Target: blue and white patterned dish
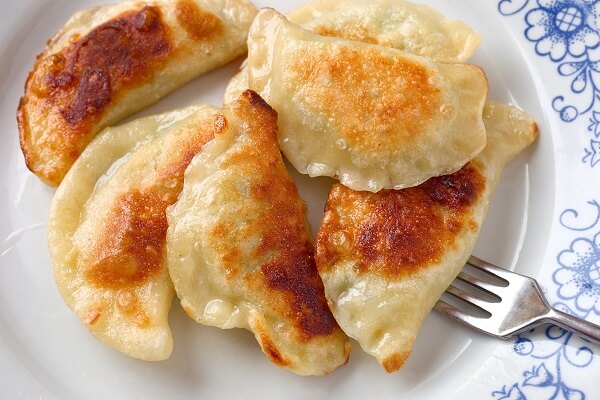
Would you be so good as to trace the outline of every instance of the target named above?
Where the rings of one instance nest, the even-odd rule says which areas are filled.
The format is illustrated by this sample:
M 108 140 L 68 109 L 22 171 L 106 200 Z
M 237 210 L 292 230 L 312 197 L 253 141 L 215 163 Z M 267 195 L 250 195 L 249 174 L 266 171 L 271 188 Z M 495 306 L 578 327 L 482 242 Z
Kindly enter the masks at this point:
M 600 375 L 600 348 L 555 327 L 541 328 L 505 342 L 481 335 L 434 313 L 428 318 L 406 367 L 394 375 L 387 375 L 355 345 L 349 364 L 325 378 L 300 378 L 267 363 L 250 335 L 239 331 L 221 331 L 196 325 L 174 305 L 170 320 L 176 345 L 170 361 L 149 364 L 127 358 L 97 342 L 65 307 L 55 287 L 45 239 L 48 208 L 53 191 L 42 184 L 26 171 L 18 146 L 15 111 L 24 81 L 35 55 L 72 12 L 84 6 L 99 4 L 104 0 L 23 0 L 4 4 L 0 20 L 0 182 L 0 360 L 0 399 L 187 399 L 191 398 L 336 399 L 378 398 L 383 399 L 600 399 L 600 388 L 595 381 Z M 488 72 L 491 98 L 524 107 L 540 124 L 539 142 L 507 167 L 475 252 L 476 256 L 538 278 L 552 304 L 565 311 L 600 324 L 600 0 L 414 0 L 434 6 L 447 15 L 465 20 L 480 33 L 484 41 L 474 60 Z M 205 100 L 219 105 L 226 82 L 236 69 L 234 64 L 198 80 L 143 113 L 148 114 Z M 312 226 L 317 228 L 329 181 L 296 176 L 302 193 L 309 204 Z M 285 12 L 305 1 L 256 0 L 259 6 L 273 6 Z
M 559 189 L 562 209 L 556 216 L 558 230 L 555 245 L 547 249 L 556 256 L 548 269 L 542 270 L 540 279 L 546 283 L 547 295 L 554 307 L 597 323 L 600 319 L 600 246 L 600 113 L 600 1 L 581 0 L 500 0 L 497 5 L 499 14 L 509 19 L 513 27 L 522 32 L 525 50 L 548 78 L 548 96 L 541 97 L 561 120 L 557 123 L 561 140 L 571 142 L 565 162 L 558 165 L 559 171 L 570 176 L 566 184 Z M 494 399 L 593 399 L 599 396 L 593 379 L 600 371 L 597 348 L 556 327 L 549 327 L 520 337 L 513 344 L 514 353 L 528 362 L 530 367 L 492 393 Z M 570 85 L 566 91 L 553 82 Z M 585 384 L 579 384 L 583 375 L 589 378 Z M 578 143 L 580 151 L 571 151 Z

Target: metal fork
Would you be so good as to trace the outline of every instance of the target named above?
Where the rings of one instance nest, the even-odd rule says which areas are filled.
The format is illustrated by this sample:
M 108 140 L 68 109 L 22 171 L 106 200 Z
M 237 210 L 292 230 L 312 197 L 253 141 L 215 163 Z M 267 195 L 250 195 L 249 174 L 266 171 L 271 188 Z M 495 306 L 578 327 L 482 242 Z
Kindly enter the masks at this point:
M 600 326 L 586 321 L 553 308 L 549 305 L 536 281 L 529 277 L 506 270 L 475 257 L 471 256 L 466 264 L 475 268 L 478 274 L 468 274 L 464 271 L 460 273 L 457 280 L 445 292 L 460 300 L 456 307 L 442 300 L 438 301 L 434 308 L 450 317 L 474 328 L 484 333 L 501 338 L 508 338 L 542 324 L 551 323 L 568 330 L 584 338 L 596 343 L 600 343 Z M 461 281 L 464 282 L 462 290 L 455 284 Z M 469 303 L 467 307 L 458 307 L 461 302 Z

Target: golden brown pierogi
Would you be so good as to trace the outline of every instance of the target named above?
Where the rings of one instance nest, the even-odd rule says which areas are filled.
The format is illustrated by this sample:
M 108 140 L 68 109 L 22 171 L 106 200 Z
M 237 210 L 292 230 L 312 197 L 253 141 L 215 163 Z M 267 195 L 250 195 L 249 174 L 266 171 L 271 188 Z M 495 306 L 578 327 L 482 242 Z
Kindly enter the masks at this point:
M 225 329 L 244 328 L 252 331 L 267 357 L 275 364 L 301 375 L 323 375 L 346 363 L 349 351 L 348 341 L 329 310 L 315 264 L 304 202 L 300 199 L 297 189 L 284 164 L 277 143 L 277 114 L 255 92 L 247 91 L 236 101 L 227 105 L 218 116 L 220 131 L 215 134 L 215 139 L 195 157 L 186 171 L 184 187 L 177 203 L 168 209 L 168 266 L 176 291 L 184 310 L 199 323 Z
M 285 17 L 271 9 L 262 9 L 254 20 L 248 37 L 248 86 L 262 95 L 279 113 L 279 142 L 284 155 L 300 172 L 315 176 L 332 176 L 351 189 L 377 191 L 386 188 L 400 188 L 413 186 L 433 176 L 454 172 L 482 150 L 487 139 L 481 115 L 487 96 L 487 78 L 480 67 L 463 64 L 437 64 L 428 59 L 395 49 L 354 41 L 317 35 L 289 22 Z
M 391 47 L 430 58 L 435 62 L 452 63 L 464 63 L 469 60 L 481 42 L 480 36 L 463 22 L 446 18 L 430 7 L 401 0 L 317 0 L 292 11 L 287 15 L 290 21 L 317 34 Z M 238 97 L 240 93 L 249 88 L 247 68 L 245 66 L 231 80 L 225 92 L 225 103 Z
M 62 296 L 67 304 L 98 339 L 131 357 L 147 360 L 162 360 L 169 357 L 173 345 L 168 322 L 168 314 L 174 292 L 165 261 L 167 222 L 165 209 L 176 201 L 183 185 L 183 174 L 190 161 L 214 135 L 218 107 L 199 105 L 159 115 L 143 118 L 121 126 L 106 129 L 89 145 L 61 183 L 53 199 L 49 221 L 49 247 L 55 269 L 56 282 Z
M 410 353 L 417 334 L 425 318 L 445 290 L 458 274 L 471 254 L 476 241 L 491 198 L 505 163 L 535 140 L 538 132 L 535 122 L 524 112 L 505 105 L 491 103 L 485 108 L 484 117 L 488 133 L 488 143 L 484 151 L 458 171 L 449 175 L 432 178 L 418 186 L 397 191 L 386 190 L 375 193 L 354 191 L 340 184 L 333 185 L 326 207 L 324 219 L 316 240 L 316 260 L 334 316 L 347 335 L 357 340 L 365 351 L 374 356 L 388 372 L 396 371 L 402 366 Z
M 249 0 L 149 0 L 145 1 L 126 1 L 77 12 L 55 36 L 37 58 L 25 86 L 25 91 L 18 108 L 18 122 L 21 146 L 28 168 L 49 185 L 57 186 L 86 146 L 100 130 L 148 106 L 188 81 L 245 53 L 247 31 L 257 10 Z

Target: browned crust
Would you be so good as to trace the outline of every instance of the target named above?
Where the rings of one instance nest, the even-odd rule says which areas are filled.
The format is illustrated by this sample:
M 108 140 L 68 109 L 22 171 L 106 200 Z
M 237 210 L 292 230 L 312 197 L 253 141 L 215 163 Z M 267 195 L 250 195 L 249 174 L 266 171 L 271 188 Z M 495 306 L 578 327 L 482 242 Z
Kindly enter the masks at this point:
M 170 28 L 163 22 L 161 10 L 157 7 L 145 7 L 140 10 L 127 12 L 97 27 L 85 36 L 73 42 L 58 53 L 48 57 L 45 53 L 39 55 L 26 83 L 25 92 L 18 109 L 18 120 L 21 145 L 28 168 L 46 182 L 54 186 L 60 182 L 70 167 L 98 130 L 97 124 L 105 114 L 109 104 L 126 91 L 150 81 L 154 71 L 162 67 L 173 50 Z M 30 118 L 39 119 L 47 116 L 48 132 L 32 132 Z
M 340 28 L 329 27 L 325 26 L 320 26 L 313 29 L 315 33 L 325 36 L 345 39 L 359 41 L 364 43 L 380 45 L 388 47 L 393 47 L 391 42 L 387 41 L 381 40 L 371 35 L 368 27 L 352 24 L 348 24 Z
M 291 362 L 282 355 L 277 348 L 275 344 L 271 339 L 269 334 L 266 328 L 262 322 L 258 321 L 257 322 L 254 327 L 256 331 L 256 334 L 261 345 L 263 351 L 268 358 L 276 365 L 280 367 L 287 367 L 291 366 Z
M 268 115 L 268 120 L 275 120 L 275 127 L 276 125 L 277 113 L 259 94 L 252 90 L 247 90 L 242 93 L 241 98 L 243 101 L 247 101 L 249 104 L 265 111 Z M 277 129 L 277 127 L 274 128 Z
M 150 318 L 144 309 L 143 306 L 135 292 L 127 289 L 123 289 L 118 292 L 116 300 L 116 305 L 119 311 L 124 314 L 129 316 L 140 328 L 144 328 L 150 326 Z
M 99 321 L 100 316 L 101 318 L 102 313 L 101 309 L 98 308 L 100 307 L 96 307 L 89 310 L 87 314 L 83 319 L 83 322 L 88 325 L 92 325 Z
M 237 165 L 247 165 L 256 170 L 258 178 L 251 181 L 246 194 L 256 203 L 264 205 L 254 221 L 246 227 L 249 237 L 261 237 L 252 257 L 259 260 L 265 260 L 261 267 L 251 278 L 245 277 L 244 284 L 251 286 L 251 291 L 259 293 L 256 301 L 264 301 L 269 309 L 290 321 L 295 326 L 297 336 L 304 341 L 341 332 L 327 304 L 323 285 L 316 268 L 306 220 L 306 205 L 300 198 L 294 182 L 285 168 L 277 142 L 277 113 L 254 91 L 245 91 L 239 100 L 228 105 L 253 135 L 252 145 L 229 158 L 222 167 L 226 167 L 230 163 Z M 238 255 L 226 253 L 223 257 L 227 271 L 234 269 Z M 226 227 L 216 227 L 212 234 L 219 238 L 225 233 Z M 227 275 L 237 277 L 237 273 Z
M 269 289 L 280 292 L 286 300 L 286 304 L 289 309 L 285 311 L 298 328 L 304 340 L 319 336 L 326 336 L 335 332 L 339 328 L 328 307 L 324 292 L 324 288 L 315 265 L 312 253 L 312 247 L 296 254 L 285 251 L 273 261 L 262 266 L 262 271 Z
M 135 190 L 124 194 L 118 198 L 107 218 L 107 223 L 96 244 L 95 249 L 91 257 L 87 262 L 85 273 L 86 280 L 95 286 L 102 287 L 117 288 L 134 286 L 142 284 L 158 273 L 162 268 L 163 250 L 167 227 L 166 219 L 163 215 L 168 203 L 162 200 L 159 195 L 150 191 Z
M 25 85 L 25 93 L 20 101 L 17 114 L 21 148 L 28 168 L 50 186 L 57 186 L 86 146 L 100 130 L 102 121 L 113 104 L 117 104 L 125 94 L 152 81 L 158 71 L 163 70 L 168 61 L 181 54 L 175 47 L 171 29 L 165 21 L 161 9 L 157 6 L 146 6 L 136 10 L 128 11 L 100 25 L 83 37 L 70 37 L 70 44 L 56 54 L 49 55 L 45 52 L 37 56 L 33 70 L 29 75 Z M 223 23 L 218 17 L 201 9 L 194 3 L 188 0 L 179 0 L 176 5 L 178 21 L 194 41 L 209 41 L 223 34 Z M 47 129 L 34 129 L 32 124 L 47 123 Z
M 531 129 L 532 135 L 532 142 L 536 140 L 539 135 L 539 127 L 535 121 L 532 125 Z
M 335 121 L 344 121 L 335 126 L 336 132 L 358 151 L 382 151 L 387 148 L 397 148 L 399 143 L 411 143 L 422 135 L 424 129 L 433 117 L 439 113 L 441 102 L 441 89 L 434 84 L 432 78 L 438 73 L 425 65 L 409 58 L 401 57 L 392 58 L 382 55 L 377 48 L 365 48 L 360 51 L 344 46 L 339 46 L 329 50 L 298 50 L 293 53 L 286 73 L 290 73 L 290 80 L 302 90 L 310 90 L 316 113 L 325 113 Z M 355 91 L 332 91 L 329 87 L 354 87 Z M 382 75 L 391 79 L 381 79 Z
M 408 352 L 395 353 L 385 358 L 381 363 L 386 372 L 391 373 L 396 371 L 400 369 L 404 364 L 410 355 L 410 351 L 406 351 Z
M 158 166 L 155 179 L 150 186 L 134 187 L 119 196 L 109 211 L 103 229 L 99 234 L 91 254 L 85 260 L 85 277 L 94 286 L 114 288 L 125 288 L 141 285 L 165 269 L 163 264 L 167 227 L 166 208 L 176 201 L 183 186 L 184 172 L 194 156 L 199 152 L 204 145 L 214 137 L 214 122 L 208 120 L 205 127 L 201 124 L 180 139 L 169 144 L 163 151 L 171 155 L 168 164 Z
M 178 0 L 175 5 L 175 14 L 177 19 L 181 25 L 186 31 L 191 38 L 197 41 L 207 41 L 221 34 L 224 29 L 223 23 L 220 18 L 219 18 L 213 14 L 201 9 L 194 1 L 188 0 Z
M 379 274 L 392 279 L 402 279 L 438 262 L 447 249 L 455 246 L 456 237 L 464 229 L 478 229 L 477 224 L 469 217 L 469 212 L 484 191 L 486 183 L 475 162 L 471 162 L 454 174 L 433 178 L 416 187 L 400 190 L 387 190 L 376 193 L 354 191 L 338 184 L 332 188 L 326 207 L 324 221 L 316 240 L 316 261 L 320 271 L 327 272 L 334 268 L 338 260 L 355 260 L 358 272 Z

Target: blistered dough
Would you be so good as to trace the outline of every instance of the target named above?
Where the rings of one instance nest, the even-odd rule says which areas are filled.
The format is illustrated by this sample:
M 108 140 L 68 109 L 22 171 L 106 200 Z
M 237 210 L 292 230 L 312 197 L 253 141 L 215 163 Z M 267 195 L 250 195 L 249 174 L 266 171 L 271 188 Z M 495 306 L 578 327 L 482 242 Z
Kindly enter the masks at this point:
M 165 262 L 167 225 L 166 208 L 175 202 L 183 185 L 183 174 L 190 161 L 214 135 L 217 107 L 201 105 L 137 120 L 119 127 L 109 128 L 100 134 L 86 149 L 59 186 L 52 203 L 49 221 L 49 246 L 54 266 L 56 282 L 64 301 L 98 339 L 131 357 L 147 360 L 162 360 L 169 357 L 173 344 L 168 322 L 168 314 L 174 292 Z
M 481 151 L 486 143 L 485 128 L 481 116 L 487 96 L 487 79 L 482 69 L 474 65 L 454 64 L 436 64 L 425 58 L 390 48 L 313 34 L 291 23 L 273 9 L 260 11 L 252 26 L 249 37 L 248 76 L 250 88 L 257 91 L 278 111 L 279 142 L 284 155 L 300 172 L 315 176 L 332 176 L 351 189 L 376 192 L 382 189 L 410 187 L 436 176 L 456 171 Z
M 186 172 L 184 187 L 177 203 L 168 209 L 168 267 L 178 296 L 185 311 L 199 323 L 226 329 L 243 328 L 252 331 L 266 356 L 275 364 L 301 375 L 323 375 L 346 363 L 350 345 L 329 310 L 315 264 L 306 213 L 306 207 L 283 163 L 276 139 L 276 114 L 255 92 L 246 91 L 239 99 L 225 106 L 219 118 L 221 128 L 214 140 L 195 157 Z
M 527 114 L 509 106 L 491 103 L 484 110 L 484 118 L 488 133 L 488 144 L 482 153 L 454 174 L 433 178 L 418 186 L 401 190 L 386 190 L 376 193 L 354 191 L 339 184 L 333 186 L 327 202 L 324 219 L 316 240 L 316 261 L 333 314 L 345 333 L 357 340 L 365 351 L 375 357 L 388 372 L 396 371 L 402 366 L 409 355 L 418 332 L 424 320 L 442 294 L 458 274 L 471 254 L 476 241 L 490 201 L 505 163 L 530 144 L 537 136 L 537 125 Z
M 401 0 L 376 0 L 372 1 L 356 0 L 316 0 L 289 13 L 288 17 L 290 21 L 318 34 L 391 47 L 429 58 L 435 62 L 452 63 L 465 63 L 471 58 L 481 41 L 480 36 L 463 22 L 446 18 L 430 7 Z M 225 92 L 225 102 L 233 101 L 240 93 L 249 88 L 247 70 L 245 66 L 231 80 Z
M 479 35 L 463 22 L 446 18 L 431 7 L 402 0 L 316 0 L 289 13 L 288 17 L 290 21 L 318 34 L 385 46 L 432 58 L 435 62 L 452 63 L 464 63 L 469 60 L 481 42 Z
M 145 1 L 127 1 L 77 12 L 48 44 L 37 58 L 25 86 L 25 91 L 18 108 L 18 122 L 21 146 L 28 168 L 49 185 L 57 186 L 82 151 L 100 130 L 148 106 L 188 81 L 245 53 L 247 32 L 256 10 L 249 0 L 149 0 Z

